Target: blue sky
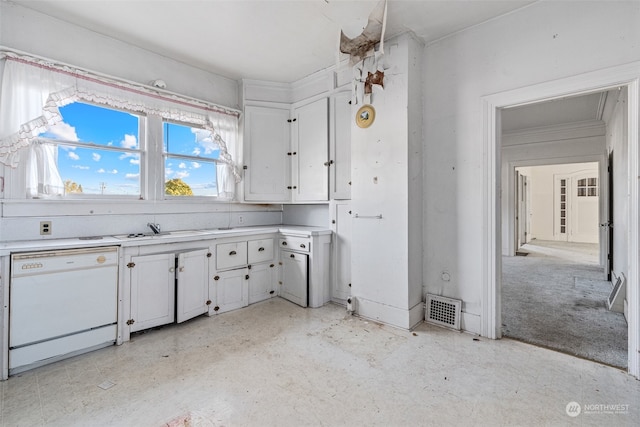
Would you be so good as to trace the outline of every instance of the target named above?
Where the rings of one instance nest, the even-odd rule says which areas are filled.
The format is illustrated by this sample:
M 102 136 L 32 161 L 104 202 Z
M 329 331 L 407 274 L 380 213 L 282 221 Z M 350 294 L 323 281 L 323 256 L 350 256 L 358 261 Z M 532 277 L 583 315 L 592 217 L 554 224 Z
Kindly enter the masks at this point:
M 135 149 L 139 147 L 138 128 L 138 117 L 128 113 L 76 102 L 60 108 L 63 121 L 49 128 L 43 135 L 50 138 L 96 144 L 96 148 L 70 147 L 61 145 L 58 154 L 58 166 L 63 182 L 69 179 L 81 185 L 85 194 L 116 194 L 139 195 L 140 159 L 137 154 L 103 150 L 99 146 L 123 147 Z M 209 158 L 218 158 L 219 150 L 212 140 L 208 131 L 165 122 L 163 130 L 165 137 L 163 143 L 166 151 L 168 147 L 171 153 Z M 172 158 L 168 158 L 165 165 L 165 180 L 179 178 L 189 184 L 196 195 L 216 195 L 215 168 L 211 163 Z

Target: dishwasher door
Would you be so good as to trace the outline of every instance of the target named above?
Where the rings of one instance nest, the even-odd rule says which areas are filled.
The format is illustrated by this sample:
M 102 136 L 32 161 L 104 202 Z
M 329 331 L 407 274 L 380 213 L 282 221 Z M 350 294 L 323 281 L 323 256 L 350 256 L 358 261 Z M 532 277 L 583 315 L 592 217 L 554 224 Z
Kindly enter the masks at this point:
M 9 326 L 10 368 L 90 347 L 106 342 L 112 342 L 116 340 L 118 271 L 117 262 L 117 247 L 38 252 L 12 255 L 9 307 Z

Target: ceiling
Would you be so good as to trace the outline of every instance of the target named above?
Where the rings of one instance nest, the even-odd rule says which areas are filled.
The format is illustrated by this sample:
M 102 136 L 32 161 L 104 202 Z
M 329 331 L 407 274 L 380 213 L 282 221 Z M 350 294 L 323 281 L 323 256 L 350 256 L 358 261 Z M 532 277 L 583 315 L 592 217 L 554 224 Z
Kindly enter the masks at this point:
M 535 128 L 587 121 L 595 121 L 602 120 L 605 102 L 607 98 L 608 92 L 599 92 L 579 96 L 567 97 L 521 106 L 503 109 L 501 113 L 502 131 L 506 133 Z
M 338 56 L 338 39 L 341 28 L 349 38 L 357 36 L 366 25 L 368 16 L 379 0 L 298 0 L 294 1 L 270 0 L 12 0 L 17 4 L 81 26 L 205 70 L 234 79 L 247 78 L 281 82 L 292 82 L 335 64 Z M 534 1 L 504 0 L 388 0 L 387 37 L 411 30 L 426 43 L 525 6 Z

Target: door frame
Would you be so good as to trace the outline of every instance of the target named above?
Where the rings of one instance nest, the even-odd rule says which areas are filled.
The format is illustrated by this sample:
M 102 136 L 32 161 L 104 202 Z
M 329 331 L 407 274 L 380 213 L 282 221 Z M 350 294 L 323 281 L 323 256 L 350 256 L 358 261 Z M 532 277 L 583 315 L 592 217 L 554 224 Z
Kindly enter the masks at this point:
M 501 208 L 501 108 L 524 105 L 563 97 L 602 91 L 618 87 L 625 87 L 628 91 L 627 122 L 629 177 L 639 177 L 639 138 L 640 60 L 631 63 L 485 96 L 481 98 L 483 113 L 483 221 L 483 266 L 481 334 L 492 339 L 501 338 L 501 273 L 502 267 Z M 640 263 L 639 234 L 640 221 L 638 200 L 639 184 L 637 179 L 629 179 L 629 240 L 627 253 L 629 270 L 627 279 L 628 317 L 629 325 L 628 329 L 629 373 L 640 379 L 640 292 L 638 284 Z

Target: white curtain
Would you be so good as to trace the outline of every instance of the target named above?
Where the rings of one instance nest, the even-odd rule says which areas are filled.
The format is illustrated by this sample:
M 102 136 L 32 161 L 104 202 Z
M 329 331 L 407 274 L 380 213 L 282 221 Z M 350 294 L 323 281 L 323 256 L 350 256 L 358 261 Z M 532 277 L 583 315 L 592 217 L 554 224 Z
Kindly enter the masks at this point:
M 46 198 L 64 195 L 65 188 L 57 167 L 57 158 L 58 148 L 56 145 L 41 143 L 36 141 L 30 144 L 27 160 L 27 175 L 26 180 L 27 196 L 33 198 Z
M 233 199 L 235 184 L 241 181 L 241 176 L 234 160 L 236 140 L 238 132 L 238 113 L 218 106 L 169 94 L 155 92 L 143 87 L 112 80 L 65 66 L 54 65 L 46 61 L 23 57 L 12 53 L 2 53 L 5 61 L 0 100 L 0 163 L 16 168 L 21 159 L 21 153 L 41 133 L 61 119 L 58 107 L 81 99 L 112 107 L 141 113 L 158 115 L 165 119 L 201 126 L 212 132 L 214 140 L 220 148 L 218 191 L 221 198 Z M 29 168 L 28 175 L 38 176 L 38 181 L 56 175 L 43 170 L 33 171 Z M 32 161 L 33 156 L 29 156 L 28 167 L 52 166 L 49 161 L 40 163 Z M 58 182 L 44 183 L 43 188 L 54 188 L 58 186 Z

